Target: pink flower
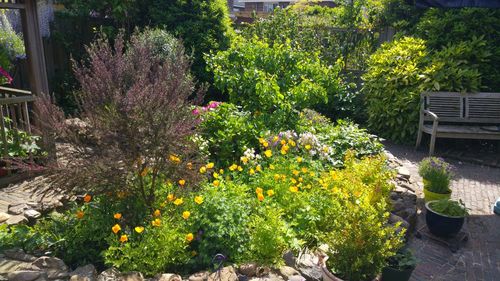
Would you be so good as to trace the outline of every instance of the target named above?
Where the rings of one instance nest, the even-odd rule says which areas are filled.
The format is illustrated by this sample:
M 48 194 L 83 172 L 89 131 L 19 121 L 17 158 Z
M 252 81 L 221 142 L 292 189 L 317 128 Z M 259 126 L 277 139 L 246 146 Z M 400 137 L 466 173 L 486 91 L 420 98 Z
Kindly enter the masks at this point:
M 0 74 L 5 77 L 7 78 L 7 83 L 10 84 L 12 83 L 13 79 L 6 70 L 4 70 L 1 66 L 0 69 Z
M 221 103 L 219 102 L 211 102 L 207 107 L 210 109 L 214 109 L 218 107 Z
M 199 115 L 200 113 L 199 109 L 197 108 L 195 108 L 192 112 L 193 115 Z

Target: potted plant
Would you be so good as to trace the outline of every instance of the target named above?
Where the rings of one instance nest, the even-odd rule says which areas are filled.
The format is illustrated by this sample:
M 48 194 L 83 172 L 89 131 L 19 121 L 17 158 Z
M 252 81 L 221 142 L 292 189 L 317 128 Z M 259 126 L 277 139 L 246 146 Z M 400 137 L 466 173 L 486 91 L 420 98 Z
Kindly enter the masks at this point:
M 451 169 L 450 165 L 441 158 L 432 157 L 428 157 L 420 162 L 419 169 L 419 174 L 422 176 L 424 185 L 424 197 L 426 202 L 435 200 L 448 199 L 451 197 L 450 183 L 452 176 Z
M 399 251 L 395 255 L 388 259 L 388 265 L 383 268 L 381 281 L 408 281 L 410 278 L 414 269 L 415 269 L 417 262 L 415 257 L 412 252 L 408 249 L 404 249 Z
M 430 232 L 437 236 L 444 237 L 451 237 L 459 233 L 463 225 L 465 218 L 468 214 L 468 210 L 462 201 L 457 201 L 446 199 L 441 200 L 426 202 L 426 223 Z

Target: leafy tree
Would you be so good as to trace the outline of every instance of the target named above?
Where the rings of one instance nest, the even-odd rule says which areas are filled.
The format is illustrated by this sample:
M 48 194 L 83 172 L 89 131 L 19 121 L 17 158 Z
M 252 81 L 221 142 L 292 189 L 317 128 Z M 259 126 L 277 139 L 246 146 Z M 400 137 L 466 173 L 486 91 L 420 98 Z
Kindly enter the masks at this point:
M 184 45 L 188 51 L 193 51 L 194 56 L 192 70 L 196 77 L 202 82 L 212 82 L 212 75 L 206 71 L 206 65 L 203 54 L 212 51 L 223 50 L 229 47 L 230 41 L 233 31 L 226 1 L 222 0 L 164 0 L 162 1 L 150 1 L 149 5 L 148 14 L 151 20 L 151 24 L 157 26 L 163 26 L 177 36 L 182 38 Z

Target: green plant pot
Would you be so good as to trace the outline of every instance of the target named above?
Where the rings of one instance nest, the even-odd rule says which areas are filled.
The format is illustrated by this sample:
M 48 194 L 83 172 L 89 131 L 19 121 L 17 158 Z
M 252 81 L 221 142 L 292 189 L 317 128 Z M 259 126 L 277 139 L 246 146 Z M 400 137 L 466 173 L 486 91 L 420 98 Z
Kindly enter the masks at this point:
M 449 199 L 451 198 L 451 192 L 446 194 L 442 194 L 433 192 L 428 190 L 424 187 L 424 198 L 425 202 L 434 201 L 436 200 Z
M 410 278 L 415 267 L 402 270 L 397 269 L 390 267 L 386 267 L 384 268 L 383 268 L 381 281 L 408 281 Z

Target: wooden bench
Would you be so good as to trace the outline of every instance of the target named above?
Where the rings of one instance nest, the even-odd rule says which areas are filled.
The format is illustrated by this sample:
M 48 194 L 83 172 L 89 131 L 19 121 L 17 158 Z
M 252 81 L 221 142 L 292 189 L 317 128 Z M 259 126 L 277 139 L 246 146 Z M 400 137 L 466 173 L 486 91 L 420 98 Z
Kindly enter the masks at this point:
M 500 93 L 467 93 L 445 92 L 425 92 L 421 94 L 420 103 L 420 116 L 416 148 L 420 145 L 423 132 L 431 135 L 429 155 L 434 154 L 435 142 L 436 138 L 486 139 L 493 140 L 500 140 Z

